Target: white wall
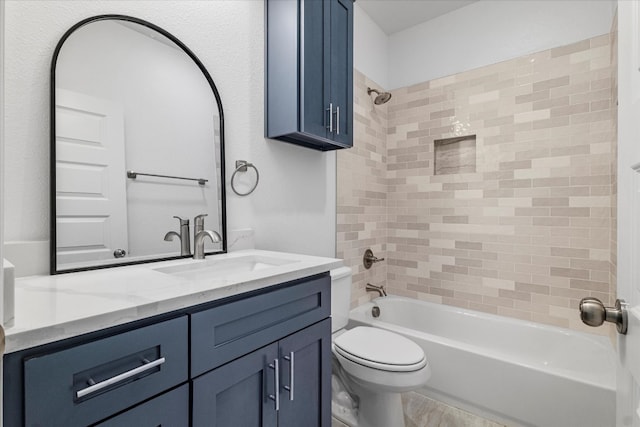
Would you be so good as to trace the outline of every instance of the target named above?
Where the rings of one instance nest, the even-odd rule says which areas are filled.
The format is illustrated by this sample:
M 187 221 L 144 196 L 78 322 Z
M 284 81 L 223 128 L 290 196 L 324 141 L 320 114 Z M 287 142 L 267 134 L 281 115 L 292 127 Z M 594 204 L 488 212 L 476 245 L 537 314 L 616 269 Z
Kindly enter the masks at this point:
M 389 38 L 384 32 L 356 2 L 354 8 L 354 67 L 386 90 L 389 84 Z
M 482 0 L 468 6 L 389 36 L 389 89 L 394 89 L 446 76 L 511 59 L 527 54 L 572 43 L 609 32 L 613 17 L 611 1 L 542 0 L 525 1 Z
M 322 153 L 279 142 L 267 140 L 263 137 L 264 127 L 264 2 L 260 0 L 230 1 L 124 1 L 120 0 L 68 1 L 29 1 L 9 0 L 6 7 L 5 106 L 6 127 L 5 240 L 10 241 L 41 241 L 49 239 L 49 67 L 54 47 L 64 32 L 76 22 L 89 16 L 107 13 L 127 14 L 150 21 L 169 31 L 191 48 L 208 69 L 220 91 L 225 114 L 228 230 L 249 227 L 255 229 L 256 246 L 260 248 L 288 250 L 309 254 L 333 256 L 335 252 L 335 153 Z M 228 182 L 236 159 L 250 160 L 259 168 L 261 176 L 259 188 L 250 197 L 239 198 L 229 189 Z

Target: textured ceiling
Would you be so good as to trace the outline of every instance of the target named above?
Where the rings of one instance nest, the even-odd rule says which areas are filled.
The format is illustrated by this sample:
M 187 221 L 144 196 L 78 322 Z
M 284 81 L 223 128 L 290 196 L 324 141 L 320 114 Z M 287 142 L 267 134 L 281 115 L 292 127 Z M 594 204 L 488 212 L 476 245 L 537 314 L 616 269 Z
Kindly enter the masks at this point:
M 357 4 L 370 16 L 387 35 L 403 30 L 473 3 L 477 0 L 357 0 Z

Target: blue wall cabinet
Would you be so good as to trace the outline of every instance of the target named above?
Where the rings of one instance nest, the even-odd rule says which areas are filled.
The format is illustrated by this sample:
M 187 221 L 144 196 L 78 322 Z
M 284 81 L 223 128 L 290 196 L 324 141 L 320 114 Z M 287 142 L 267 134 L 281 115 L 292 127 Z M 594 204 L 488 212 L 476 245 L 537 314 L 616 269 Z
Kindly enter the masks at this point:
M 266 19 L 265 136 L 323 151 L 352 147 L 353 143 L 353 0 L 266 0 Z

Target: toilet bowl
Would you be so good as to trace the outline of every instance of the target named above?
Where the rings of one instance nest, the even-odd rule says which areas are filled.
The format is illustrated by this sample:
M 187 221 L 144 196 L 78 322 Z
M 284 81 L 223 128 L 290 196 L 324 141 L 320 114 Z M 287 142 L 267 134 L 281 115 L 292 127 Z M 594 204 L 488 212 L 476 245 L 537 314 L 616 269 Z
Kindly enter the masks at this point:
M 346 420 L 339 411 L 334 411 L 334 416 L 352 427 L 405 427 L 400 393 L 417 389 L 426 383 L 431 374 L 430 367 L 422 348 L 407 338 L 386 330 L 370 327 L 358 327 L 348 330 L 342 329 L 347 325 L 351 286 L 351 270 L 346 267 L 331 271 L 332 281 L 332 350 L 341 371 L 340 376 L 346 389 L 350 391 L 358 402 L 357 414 Z

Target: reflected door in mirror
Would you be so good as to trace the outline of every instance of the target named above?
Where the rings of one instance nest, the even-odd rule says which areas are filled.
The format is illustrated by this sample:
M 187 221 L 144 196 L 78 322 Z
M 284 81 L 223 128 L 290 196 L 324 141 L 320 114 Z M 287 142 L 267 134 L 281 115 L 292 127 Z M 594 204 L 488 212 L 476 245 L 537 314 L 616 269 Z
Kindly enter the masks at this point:
M 56 92 L 56 117 L 57 121 L 56 144 L 56 187 L 57 257 L 59 264 L 73 264 L 114 259 L 113 252 L 118 249 L 128 250 L 125 176 L 121 174 L 125 162 L 124 145 L 124 127 L 123 112 L 120 106 L 109 101 L 58 88 Z

